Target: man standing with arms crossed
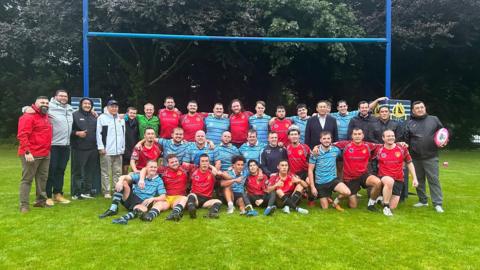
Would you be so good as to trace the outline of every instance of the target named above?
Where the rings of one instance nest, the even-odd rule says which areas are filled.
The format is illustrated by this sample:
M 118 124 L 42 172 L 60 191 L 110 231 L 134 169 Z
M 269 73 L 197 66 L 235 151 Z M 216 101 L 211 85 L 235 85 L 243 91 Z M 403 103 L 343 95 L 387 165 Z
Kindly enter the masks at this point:
M 160 131 L 159 138 L 170 139 L 174 128 L 178 127 L 180 119 L 181 113 L 175 106 L 175 102 L 173 98 L 169 96 L 165 98 L 164 104 L 165 108 L 158 111 L 158 116 L 160 124 Z
M 47 115 L 49 107 L 48 97 L 41 96 L 36 99 L 35 103 L 31 106 L 35 113 L 28 113 L 21 116 L 19 120 L 17 138 L 19 142 L 18 154 L 22 163 L 22 177 L 20 185 L 20 213 L 27 213 L 29 210 L 29 195 L 33 179 L 35 176 L 36 186 L 36 199 L 34 207 L 49 207 L 46 203 L 47 198 L 45 189 L 48 175 L 50 156 L 50 150 L 52 138 L 52 126 Z

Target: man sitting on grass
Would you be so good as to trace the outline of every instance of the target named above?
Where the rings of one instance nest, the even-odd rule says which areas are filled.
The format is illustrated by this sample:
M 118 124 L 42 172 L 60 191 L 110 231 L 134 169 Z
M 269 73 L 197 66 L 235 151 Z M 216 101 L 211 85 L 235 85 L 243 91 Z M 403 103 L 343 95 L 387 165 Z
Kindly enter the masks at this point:
M 302 196 L 302 193 L 308 184 L 297 176 L 289 172 L 289 166 L 287 160 L 281 160 L 278 165 L 278 173 L 271 174 L 269 181 L 269 185 L 267 188 L 267 192 L 275 191 L 276 197 L 280 199 L 283 207 L 282 212 L 289 214 L 291 208 L 302 214 L 308 214 L 308 210 L 301 208 L 297 206 Z M 267 215 L 269 214 L 273 205 L 269 204 L 264 214 Z
M 213 166 L 210 165 L 210 159 L 207 153 L 199 155 L 199 167 L 191 173 L 190 177 L 191 181 L 191 193 L 187 197 L 187 208 L 191 218 L 196 218 L 196 210 L 198 207 L 209 208 L 209 213 L 204 217 L 211 218 L 218 218 L 221 205 L 222 204 L 220 200 L 212 198 L 215 184 L 215 177 L 218 173 L 217 169 Z M 191 165 L 186 165 L 184 162 L 184 166 L 193 166 Z
M 120 203 L 130 211 L 125 215 L 112 221 L 115 224 L 127 224 L 129 220 L 138 217 L 145 221 L 151 221 L 158 216 L 161 211 L 167 210 L 170 207 L 166 201 L 166 192 L 163 181 L 157 173 L 157 161 L 149 160 L 146 167 L 147 172 L 145 182 L 145 187 L 142 189 L 137 185 L 140 178 L 139 173 L 133 173 L 121 176 L 115 187 L 115 191 L 110 208 L 98 217 L 103 218 L 118 214 L 118 204 Z

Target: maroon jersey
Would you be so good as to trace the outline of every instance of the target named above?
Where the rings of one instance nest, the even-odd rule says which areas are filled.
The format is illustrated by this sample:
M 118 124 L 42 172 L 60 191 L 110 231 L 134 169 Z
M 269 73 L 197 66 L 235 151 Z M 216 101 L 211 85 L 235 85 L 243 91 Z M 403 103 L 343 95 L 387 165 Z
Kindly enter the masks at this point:
M 195 133 L 199 130 L 204 130 L 204 116 L 198 113 L 193 114 L 195 115 L 186 114 L 181 117 L 180 123 L 184 131 L 184 140 L 191 142 L 195 141 Z
M 290 144 L 286 147 L 287 151 L 288 160 L 290 171 L 290 172 L 294 174 L 298 174 L 299 172 L 303 172 L 308 170 L 308 158 L 311 152 L 309 147 L 305 144 L 298 144 L 296 147 L 291 144 Z
M 288 129 L 292 124 L 291 120 L 286 118 L 282 120 L 275 118 L 276 119 L 272 121 L 270 128 L 270 130 L 276 132 L 278 135 L 278 141 L 284 143 L 282 144 L 286 145 L 289 143 L 288 138 Z
M 197 195 L 198 195 L 210 198 L 212 197 L 215 183 L 215 178 L 213 174 L 210 170 L 205 171 L 207 172 L 203 172 L 199 169 L 197 169 L 190 175 L 191 181 L 191 192 Z
M 159 109 L 158 116 L 160 124 L 160 137 L 163 138 L 170 139 L 173 129 L 179 126 L 179 121 L 181 116 L 181 112 L 176 109 L 170 110 L 169 110 L 165 108 L 160 110 Z
M 182 196 L 186 195 L 187 179 L 188 181 L 187 174 L 184 170 L 180 168 L 176 170 L 174 170 L 168 167 L 159 167 L 158 172 L 161 176 L 163 180 L 166 190 L 168 196 L 182 195 Z
M 265 175 L 264 174 L 260 180 L 258 175 L 249 175 L 247 179 L 247 186 L 246 184 L 247 193 L 251 195 L 264 195 L 265 192 L 267 176 Z
M 376 153 L 376 157 L 378 161 L 378 168 L 379 166 L 378 175 L 381 177 L 386 176 L 391 176 L 394 180 L 402 182 L 404 181 L 403 164 L 404 161 L 410 163 L 412 160 L 407 148 L 403 147 L 399 145 L 395 145 L 395 147 L 391 149 L 388 149 L 383 146 L 378 148 Z
M 247 111 L 243 112 L 241 112 L 237 114 L 232 114 L 230 117 L 230 129 L 232 136 L 232 143 L 244 143 L 247 141 L 247 137 L 249 128 L 249 117 L 253 115 L 251 112 Z
M 376 147 L 375 144 L 370 143 L 366 142 L 362 142 L 358 145 L 351 141 L 340 141 L 333 144 L 342 150 L 343 156 L 343 177 L 346 182 L 356 179 L 368 172 L 368 163 L 372 156 L 372 151 L 374 151 Z
M 276 188 L 282 190 L 285 194 L 289 194 L 293 192 L 295 188 L 295 185 L 292 181 L 292 180 L 294 176 L 292 173 L 288 173 L 286 177 L 283 181 L 283 186 Z M 269 185 L 272 186 L 276 184 L 281 178 L 279 174 L 275 173 L 271 175 L 269 181 Z
M 131 156 L 131 160 L 135 160 L 136 162 L 136 167 L 139 171 L 140 170 L 145 167 L 147 163 L 149 160 L 153 160 L 157 161 L 160 156 L 161 156 L 162 152 L 159 147 L 155 142 L 152 146 L 152 147 L 148 148 L 144 145 L 141 150 L 139 150 L 135 148 L 134 149 Z

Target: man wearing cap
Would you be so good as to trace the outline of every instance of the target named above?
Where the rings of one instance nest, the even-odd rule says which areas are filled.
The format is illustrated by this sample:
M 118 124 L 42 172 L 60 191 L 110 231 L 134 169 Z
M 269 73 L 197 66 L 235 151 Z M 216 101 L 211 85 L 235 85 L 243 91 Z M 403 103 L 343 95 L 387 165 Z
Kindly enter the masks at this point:
M 98 174 L 99 164 L 99 157 L 97 149 L 96 135 L 97 119 L 92 113 L 93 103 L 89 98 L 82 98 L 79 103 L 79 109 L 73 113 L 72 138 L 71 137 L 72 151 L 72 159 L 71 163 L 72 177 L 72 199 L 85 199 L 92 198 L 91 194 L 93 179 L 93 174 L 96 170 Z
M 96 134 L 97 148 L 100 155 L 100 159 L 102 182 L 102 188 L 105 198 L 110 199 L 111 197 L 111 187 L 109 174 L 111 170 L 113 183 L 116 184 L 122 172 L 122 158 L 125 148 L 125 122 L 123 118 L 119 117 L 118 112 L 118 102 L 114 100 L 110 100 L 107 104 L 107 108 L 106 112 L 99 116 L 97 120 L 97 127 Z

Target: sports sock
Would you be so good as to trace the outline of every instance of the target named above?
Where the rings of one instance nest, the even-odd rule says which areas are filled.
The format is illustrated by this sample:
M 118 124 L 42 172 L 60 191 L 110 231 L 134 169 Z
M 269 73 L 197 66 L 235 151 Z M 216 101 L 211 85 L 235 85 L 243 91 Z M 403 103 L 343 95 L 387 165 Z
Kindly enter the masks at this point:
M 388 203 L 384 203 L 383 206 L 389 208 L 390 208 Z
M 285 206 L 286 205 L 290 207 L 290 208 L 294 209 L 296 208 L 294 203 L 292 201 L 290 197 L 286 195 L 285 196 L 281 198 Z
M 187 204 L 188 208 L 195 208 L 195 196 L 193 195 L 189 195 L 187 199 Z
M 375 205 L 376 201 L 376 199 L 371 199 L 371 197 L 368 201 L 368 206 Z
M 273 191 L 269 193 L 268 196 L 269 196 L 268 200 L 268 204 L 266 205 L 271 206 L 275 205 L 276 198 L 276 194 L 275 191 Z
M 160 213 L 161 212 L 157 209 L 153 208 L 148 212 L 148 216 L 152 219 L 153 219 L 159 215 Z
M 292 203 L 293 207 L 293 209 L 295 209 L 297 204 L 298 204 L 300 200 L 302 195 L 301 193 L 302 192 L 296 191 L 291 195 L 290 199 Z
M 139 216 L 142 212 L 136 209 L 133 209 L 135 210 L 129 212 L 120 218 L 127 220 L 130 220 L 135 218 Z
M 234 207 L 233 202 L 231 202 L 231 201 L 227 203 L 228 207 L 229 208 Z
M 118 209 L 118 205 L 120 202 L 122 198 L 123 194 L 120 192 L 116 192 L 113 194 L 112 203 L 109 209 L 109 210 L 114 211 L 116 211 Z
M 178 214 L 182 213 L 183 209 L 183 206 L 180 204 L 178 204 L 173 207 L 173 212 L 178 213 Z

